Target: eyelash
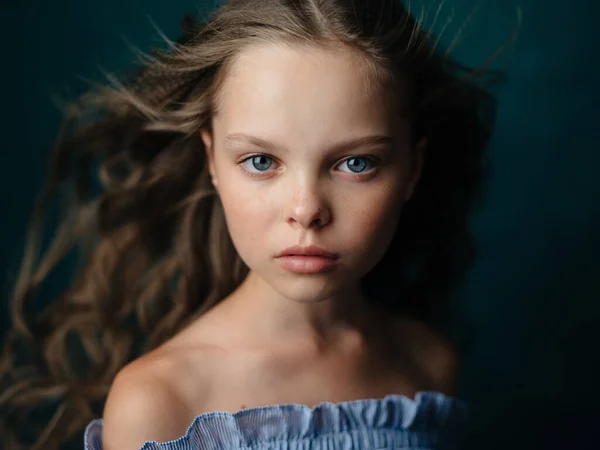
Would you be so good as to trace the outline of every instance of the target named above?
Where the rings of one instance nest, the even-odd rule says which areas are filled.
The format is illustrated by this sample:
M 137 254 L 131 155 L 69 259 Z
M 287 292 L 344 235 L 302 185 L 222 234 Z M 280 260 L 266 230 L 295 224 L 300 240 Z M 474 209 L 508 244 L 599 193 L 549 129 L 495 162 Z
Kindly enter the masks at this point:
M 336 167 L 353 159 L 359 159 L 359 158 L 367 160 L 371 167 L 371 168 L 367 170 L 362 172 L 357 172 L 345 171 L 343 172 L 358 175 L 364 175 L 370 173 L 379 166 L 382 165 L 378 158 L 370 155 L 353 155 L 345 158 L 336 165 Z M 275 163 L 275 158 L 265 154 L 258 153 L 258 154 L 249 155 L 237 163 L 239 164 L 246 173 L 250 176 L 256 177 L 260 177 L 269 172 L 270 168 L 264 171 L 252 171 L 247 169 L 244 165 L 244 163 L 251 160 L 256 157 L 266 157 Z

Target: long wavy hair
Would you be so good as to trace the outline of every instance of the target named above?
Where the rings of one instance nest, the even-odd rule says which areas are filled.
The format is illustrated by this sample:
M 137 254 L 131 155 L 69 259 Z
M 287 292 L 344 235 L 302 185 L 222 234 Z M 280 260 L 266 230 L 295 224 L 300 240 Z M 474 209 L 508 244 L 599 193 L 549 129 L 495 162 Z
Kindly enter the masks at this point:
M 414 18 L 400 0 L 230 0 L 200 21 L 186 15 L 183 21 L 181 39 L 149 54 L 139 53 L 140 63 L 134 72 L 120 79 L 109 75 L 109 83 L 95 87 L 69 104 L 53 153 L 46 184 L 36 205 L 20 271 L 9 303 L 12 323 L 0 362 L 0 433 L 6 448 L 56 449 L 79 436 L 88 421 L 100 415 L 112 379 L 125 364 L 164 342 L 233 291 L 249 272 L 229 238 L 222 207 L 211 183 L 200 129 L 211 129 L 211 118 L 218 110 L 220 89 L 232 58 L 250 44 L 279 42 L 314 45 L 341 44 L 358 51 L 371 73 L 371 80 L 381 83 L 401 80 L 406 87 L 402 100 L 410 121 L 413 140 L 428 137 L 425 166 L 412 200 L 405 206 L 394 239 L 383 259 L 361 282 L 371 301 L 381 302 L 395 314 L 409 314 L 429 321 L 447 305 L 453 288 L 462 281 L 475 256 L 475 245 L 468 228 L 468 215 L 478 203 L 487 167 L 484 152 L 492 130 L 495 106 L 489 87 L 502 74 L 489 68 L 498 51 L 478 68 L 468 68 L 455 61 L 423 25 L 423 16 Z M 44 279 L 62 260 L 77 257 L 76 271 L 66 291 L 37 311 L 34 299 Z M 61 200 L 63 214 L 48 248 L 42 253 L 40 249 L 49 203 Z

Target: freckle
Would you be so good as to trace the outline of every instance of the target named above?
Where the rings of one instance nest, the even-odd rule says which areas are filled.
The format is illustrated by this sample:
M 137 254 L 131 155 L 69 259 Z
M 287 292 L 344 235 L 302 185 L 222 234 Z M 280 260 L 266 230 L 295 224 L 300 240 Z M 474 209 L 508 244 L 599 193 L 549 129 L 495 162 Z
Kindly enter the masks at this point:
M 246 405 L 242 404 L 240 408 L 242 409 L 246 409 L 248 407 Z

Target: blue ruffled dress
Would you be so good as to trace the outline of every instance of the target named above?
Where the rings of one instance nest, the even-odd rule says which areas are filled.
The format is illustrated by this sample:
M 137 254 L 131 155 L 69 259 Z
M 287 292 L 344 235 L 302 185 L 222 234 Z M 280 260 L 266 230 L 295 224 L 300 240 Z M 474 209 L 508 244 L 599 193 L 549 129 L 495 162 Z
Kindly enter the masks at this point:
M 139 450 L 390 450 L 394 449 L 411 450 L 452 450 L 460 448 L 460 441 L 467 415 L 467 408 L 464 402 L 437 392 L 418 392 L 413 400 L 401 395 L 389 395 L 380 399 L 367 399 L 336 403 L 324 402 L 312 408 L 296 404 L 285 404 L 252 408 L 239 411 L 234 414 L 223 412 L 210 412 L 201 414 L 194 419 L 185 435 L 175 440 L 159 443 L 155 441 L 147 441 Z M 95 419 L 87 425 L 84 436 L 85 450 L 102 450 L 102 419 Z

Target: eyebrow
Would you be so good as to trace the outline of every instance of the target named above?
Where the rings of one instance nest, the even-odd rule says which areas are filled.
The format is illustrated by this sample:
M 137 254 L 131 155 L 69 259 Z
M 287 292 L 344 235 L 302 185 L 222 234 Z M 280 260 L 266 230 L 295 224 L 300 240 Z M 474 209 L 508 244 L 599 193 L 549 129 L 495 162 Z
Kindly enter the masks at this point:
M 350 139 L 336 144 L 329 150 L 336 152 L 349 151 L 349 150 L 367 146 L 384 145 L 389 145 L 393 143 L 393 139 L 391 136 L 379 135 L 374 135 Z M 266 150 L 274 151 L 281 147 L 274 143 L 259 137 L 249 135 L 245 133 L 238 132 L 229 134 L 225 137 L 225 145 L 246 144 L 250 144 L 254 146 L 262 148 Z M 283 150 L 288 151 L 288 149 L 283 148 Z

